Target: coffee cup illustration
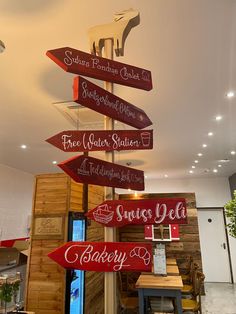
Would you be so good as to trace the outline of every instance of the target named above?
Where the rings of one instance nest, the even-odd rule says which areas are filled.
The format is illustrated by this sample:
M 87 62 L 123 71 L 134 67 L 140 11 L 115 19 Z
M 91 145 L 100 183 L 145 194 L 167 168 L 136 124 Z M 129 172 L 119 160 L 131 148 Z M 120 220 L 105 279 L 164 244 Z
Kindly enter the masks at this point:
M 144 147 L 148 147 L 150 144 L 150 132 L 142 132 L 141 134 L 141 138 L 142 144 Z

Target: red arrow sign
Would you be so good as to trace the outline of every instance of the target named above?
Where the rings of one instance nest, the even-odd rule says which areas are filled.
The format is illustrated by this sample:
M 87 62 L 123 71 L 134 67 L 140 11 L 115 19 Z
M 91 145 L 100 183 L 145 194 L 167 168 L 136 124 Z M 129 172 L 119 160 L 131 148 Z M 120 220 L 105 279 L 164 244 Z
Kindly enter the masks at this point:
M 122 131 L 124 130 L 114 131 L 98 131 L 94 130 L 88 131 L 69 130 L 61 132 L 50 138 L 46 140 L 49 143 L 66 152 L 78 152 L 93 151 L 132 150 L 152 149 L 153 145 L 153 131 L 151 130 L 144 131 L 134 130 Z
M 152 123 L 144 111 L 140 109 L 120 98 L 98 86 L 81 77 L 75 77 L 73 86 L 74 92 L 74 101 L 91 109 L 95 111 L 127 124 L 136 128 L 141 129 L 151 125 Z
M 162 198 L 164 199 L 155 199 L 133 200 L 108 200 L 88 212 L 87 215 L 89 218 L 97 222 L 110 227 L 116 227 L 133 224 L 136 225 L 165 224 L 186 224 L 187 220 L 186 201 L 182 198 L 172 198 L 168 199 Z
M 138 170 L 131 168 L 118 165 L 108 162 L 91 157 L 86 157 L 82 155 L 80 156 L 76 156 L 71 158 L 57 165 L 68 174 L 72 178 L 77 182 L 106 186 L 129 189 L 136 190 L 144 190 L 144 175 L 143 171 Z
M 105 272 L 128 271 L 151 271 L 152 261 L 152 244 L 148 243 L 138 243 L 104 242 L 68 242 L 47 255 L 65 269 L 77 269 L 89 271 L 101 271 Z
M 46 55 L 51 59 L 64 70 L 71 73 L 82 75 L 116 83 L 137 88 L 147 90 L 152 90 L 152 83 L 151 72 L 147 70 L 108 59 L 89 54 L 69 47 L 64 47 L 56 49 L 47 51 Z

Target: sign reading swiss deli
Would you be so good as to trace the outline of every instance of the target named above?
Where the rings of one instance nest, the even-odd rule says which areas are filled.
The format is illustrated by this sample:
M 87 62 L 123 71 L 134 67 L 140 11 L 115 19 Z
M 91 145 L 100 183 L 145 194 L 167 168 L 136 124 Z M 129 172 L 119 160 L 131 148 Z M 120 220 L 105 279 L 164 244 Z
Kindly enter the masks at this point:
M 97 222 L 109 227 L 120 227 L 126 225 L 139 225 L 162 224 L 187 224 L 187 217 L 186 202 L 184 198 L 171 198 L 167 199 L 163 198 L 164 199 L 151 199 L 129 200 L 108 200 L 103 203 L 95 208 L 91 210 L 87 213 L 87 217 Z
M 64 47 L 56 49 L 47 51 L 46 55 L 51 59 L 64 70 L 71 73 L 87 76 L 106 81 L 112 82 L 145 90 L 152 90 L 152 83 L 151 72 L 145 69 L 140 68 L 115 61 L 108 59 L 100 57 L 87 53 L 68 47 Z
M 115 187 L 119 188 L 130 189 L 140 191 L 144 190 L 144 172 L 139 170 L 115 164 L 91 157 L 86 157 L 83 155 L 75 156 L 57 165 L 77 182 L 97 185 Z
M 74 94 L 74 101 L 82 105 L 102 114 L 139 129 L 142 129 L 153 124 L 144 111 L 120 98 L 100 87 L 96 85 L 81 77 L 75 77 L 73 86 Z
M 98 151 L 111 151 L 115 150 L 119 151 L 124 150 L 135 150 L 152 149 L 153 145 L 153 130 L 147 130 L 143 131 L 137 130 L 127 130 L 107 131 L 93 130 L 87 131 L 69 130 L 61 132 L 46 140 L 49 143 L 66 152 L 75 152 Z
M 150 272 L 152 265 L 152 243 L 137 243 L 105 242 L 68 242 L 47 255 L 50 256 L 49 257 L 63 267 L 67 269 L 77 269 L 89 271 L 115 272 L 120 271 L 145 271 Z

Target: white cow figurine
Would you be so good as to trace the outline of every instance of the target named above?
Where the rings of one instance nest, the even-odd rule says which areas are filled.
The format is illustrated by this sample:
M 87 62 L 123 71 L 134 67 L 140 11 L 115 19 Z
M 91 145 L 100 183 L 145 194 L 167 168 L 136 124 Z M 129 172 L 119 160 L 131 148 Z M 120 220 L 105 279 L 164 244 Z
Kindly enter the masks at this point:
M 108 24 L 98 25 L 93 27 L 89 29 L 88 34 L 89 32 L 90 49 L 91 53 L 101 56 L 102 52 L 102 48 L 104 47 L 104 39 L 113 39 L 114 48 L 115 50 L 116 56 L 124 56 L 124 44 L 127 37 L 131 29 L 136 26 L 140 23 L 140 16 L 138 11 L 131 9 L 120 12 L 114 15 L 114 21 Z

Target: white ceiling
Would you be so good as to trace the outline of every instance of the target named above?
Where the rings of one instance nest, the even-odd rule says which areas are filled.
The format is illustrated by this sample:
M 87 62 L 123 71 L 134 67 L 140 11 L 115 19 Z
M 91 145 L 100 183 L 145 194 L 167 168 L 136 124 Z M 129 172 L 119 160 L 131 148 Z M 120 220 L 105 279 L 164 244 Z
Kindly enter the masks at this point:
M 229 90 L 236 90 L 236 0 L 230 0 L 111 0 L 94 1 L 90 0 L 0 0 L 0 39 L 6 44 L 6 50 L 0 56 L 0 93 L 1 97 L 0 114 L 0 163 L 34 174 L 61 171 L 58 167 L 52 164 L 52 160 L 63 161 L 73 154 L 64 153 L 44 141 L 60 131 L 75 128 L 52 103 L 72 99 L 72 87 L 73 75 L 65 72 L 45 55 L 47 50 L 69 46 L 89 53 L 87 33 L 88 27 L 112 21 L 114 13 L 131 7 L 140 11 L 141 24 L 131 31 L 126 41 L 124 57 L 115 58 L 119 61 L 151 70 L 154 88 L 151 92 L 115 85 L 115 93 L 145 111 L 153 122 L 154 136 L 154 150 L 116 153 L 116 162 L 123 164 L 130 162 L 132 167 L 144 170 L 148 178 L 163 178 L 166 173 L 170 178 L 228 176 L 236 171 L 236 157 L 230 154 L 230 150 L 236 150 L 236 98 L 227 99 L 224 94 Z M 101 116 L 85 109 L 79 110 L 80 128 L 87 128 L 101 120 Z M 188 173 L 196 158 L 199 162 L 193 174 Z M 218 168 L 219 159 L 229 159 L 229 163 L 222 163 L 222 167 Z M 222 114 L 222 120 L 217 122 L 214 117 Z M 29 147 L 24 150 L 20 149 L 20 144 L 25 144 Z M 210 138 L 206 135 L 210 131 L 214 132 L 214 136 Z M 204 142 L 209 145 L 204 150 L 201 146 Z M 130 127 L 117 124 L 118 129 Z M 93 155 L 103 159 L 103 153 Z M 213 168 L 219 169 L 218 173 L 212 173 Z M 202 157 L 196 157 L 199 152 L 203 153 Z

